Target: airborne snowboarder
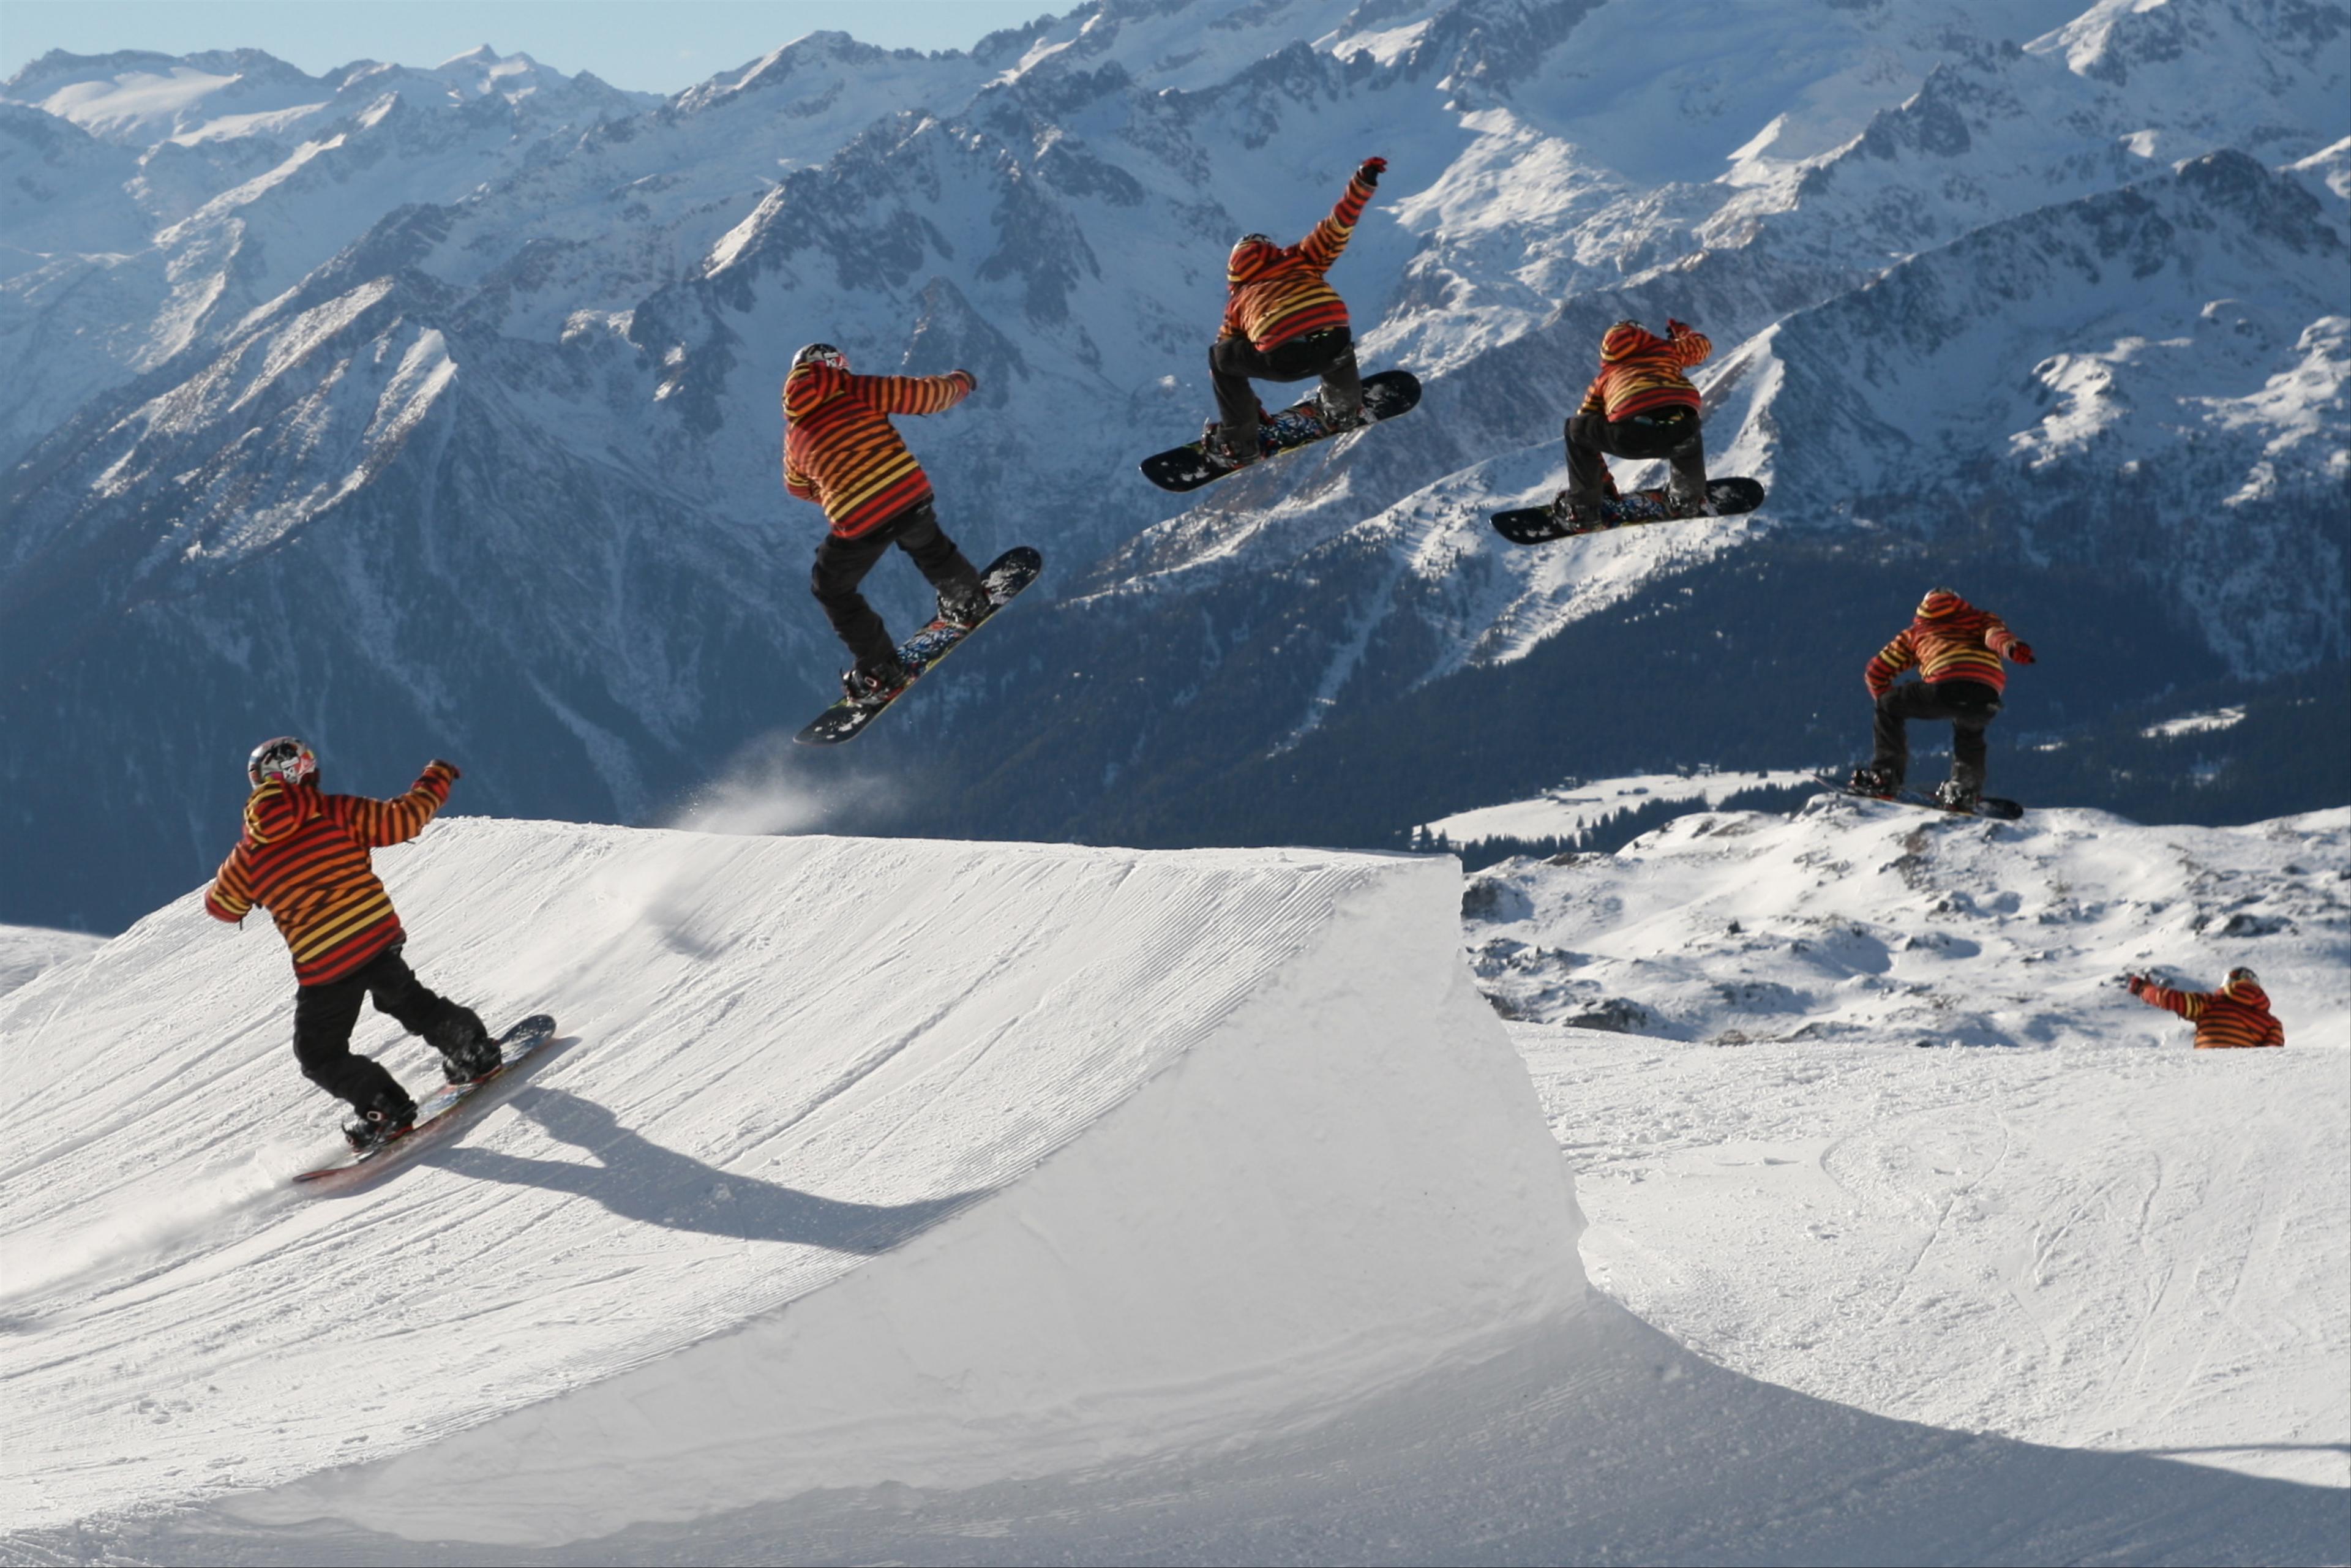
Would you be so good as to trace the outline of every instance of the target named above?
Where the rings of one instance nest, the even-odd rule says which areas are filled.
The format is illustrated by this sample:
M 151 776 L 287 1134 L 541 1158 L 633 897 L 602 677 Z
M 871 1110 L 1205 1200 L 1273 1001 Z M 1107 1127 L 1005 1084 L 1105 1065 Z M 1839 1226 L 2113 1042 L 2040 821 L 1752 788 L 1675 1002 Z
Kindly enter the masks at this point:
M 1214 461 L 1235 468 L 1260 456 L 1259 427 L 1263 413 L 1251 380 L 1288 382 L 1320 377 L 1319 417 L 1332 432 L 1353 427 L 1362 420 L 1364 396 L 1346 306 L 1324 277 L 1343 252 L 1387 163 L 1377 156 L 1361 163 L 1332 211 L 1294 246 L 1279 246 L 1265 234 L 1247 234 L 1235 244 L 1228 262 L 1228 298 L 1218 337 L 1209 351 L 1209 365 L 1218 412 L 1203 431 L 1203 445 Z
M 1707 515 L 1707 481 L 1700 423 L 1701 395 L 1683 372 L 1709 356 L 1711 340 L 1682 322 L 1669 319 L 1667 337 L 1660 339 L 1635 320 L 1620 320 L 1602 338 L 1599 371 L 1583 402 L 1563 424 L 1569 483 L 1554 500 L 1554 513 L 1570 525 L 1589 526 L 1600 519 L 1600 504 L 1618 493 L 1603 455 L 1644 460 L 1666 459 L 1669 465 L 1668 499 L 1677 509 Z
M 268 910 L 289 949 L 298 979 L 294 1050 L 308 1081 L 350 1103 L 356 1118 L 343 1132 L 353 1151 L 365 1153 L 408 1131 L 418 1113 L 415 1102 L 382 1065 L 349 1049 L 364 999 L 441 1051 L 447 1082 L 458 1084 L 488 1075 L 501 1065 L 501 1051 L 475 1012 L 425 988 L 402 957 L 405 932 L 382 883 L 371 868 L 370 850 L 413 840 L 444 803 L 460 769 L 445 760 L 430 761 L 409 791 L 390 800 L 321 792 L 316 754 L 298 739 L 284 736 L 264 742 L 249 758 L 244 833 L 221 867 L 204 901 L 208 915 L 235 925 L 256 905 Z
M 2195 1024 L 2194 1049 L 2283 1047 L 2285 1040 L 2282 1024 L 2270 1010 L 2269 1000 L 2253 969 L 2240 967 L 2230 970 L 2222 987 L 2215 992 L 2189 992 L 2160 986 L 2144 975 L 2133 974 L 2124 978 L 2127 990 L 2146 1003 L 2178 1014 Z
M 1868 661 L 1864 678 L 1876 707 L 1873 759 L 1854 771 L 1849 788 L 1858 793 L 1889 796 L 1901 789 L 1907 769 L 1907 720 L 1950 721 L 1954 734 L 1951 778 L 1935 789 L 1936 802 L 1952 810 L 1973 811 L 1980 799 L 1986 775 L 1985 728 L 2001 711 L 2006 678 L 2002 657 L 2022 665 L 2034 663 L 2032 651 L 1996 616 L 1973 606 L 1949 589 L 1937 588 L 1925 594 L 1912 622 Z M 1896 675 L 1916 664 L 1921 680 L 1896 685 Z
M 847 355 L 831 344 L 812 343 L 797 351 L 782 389 L 784 485 L 791 496 L 820 505 L 831 526 L 816 553 L 810 589 L 855 662 L 841 682 L 851 702 L 881 702 L 909 680 L 883 620 L 858 591 L 864 578 L 892 543 L 904 550 L 937 593 L 939 621 L 961 628 L 976 625 L 992 608 L 979 572 L 937 524 L 931 483 L 890 422 L 890 415 L 941 413 L 966 399 L 977 386 L 972 373 L 959 369 L 939 376 L 873 376 L 852 374 Z

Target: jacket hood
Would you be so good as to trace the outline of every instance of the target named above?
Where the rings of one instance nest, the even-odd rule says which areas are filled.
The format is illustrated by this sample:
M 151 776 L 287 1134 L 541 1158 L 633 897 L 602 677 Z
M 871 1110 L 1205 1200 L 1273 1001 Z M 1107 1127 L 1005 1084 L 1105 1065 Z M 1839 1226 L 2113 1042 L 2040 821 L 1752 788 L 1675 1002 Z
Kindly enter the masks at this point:
M 1917 620 L 1926 621 L 1943 619 L 1968 612 L 1973 608 L 1967 601 L 1949 590 L 1938 589 L 1929 591 L 1920 601 L 1916 613 Z
M 319 810 L 317 789 L 306 785 L 292 785 L 274 777 L 254 790 L 246 802 L 244 814 L 246 837 L 256 845 L 267 844 L 288 836 Z
M 2238 1002 L 2265 1011 L 2269 1010 L 2269 1000 L 2263 988 L 2255 981 L 2245 978 L 2234 978 L 2224 982 L 2220 993 Z
M 789 373 L 782 389 L 782 408 L 787 423 L 803 419 L 821 405 L 849 391 L 851 372 L 820 362 L 810 362 L 794 367 Z
M 1667 341 L 1635 323 L 1620 322 L 1604 334 L 1601 343 L 1601 359 L 1604 363 L 1612 363 L 1667 346 Z
M 1262 236 L 1246 238 L 1235 246 L 1228 258 L 1228 287 L 1238 287 L 1264 276 L 1286 255 L 1283 249 Z

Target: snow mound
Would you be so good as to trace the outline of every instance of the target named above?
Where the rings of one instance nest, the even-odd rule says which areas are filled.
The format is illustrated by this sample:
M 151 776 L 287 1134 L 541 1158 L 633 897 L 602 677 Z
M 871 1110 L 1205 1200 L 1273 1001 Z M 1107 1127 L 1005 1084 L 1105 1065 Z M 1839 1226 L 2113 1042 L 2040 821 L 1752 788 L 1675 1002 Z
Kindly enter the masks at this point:
M 0 1179 L 11 1462 L 0 1479 L 0 1521 L 18 1531 L 211 1500 L 258 1523 L 324 1519 L 409 1537 L 539 1546 L 852 1485 L 989 1485 L 1248 1432 L 1278 1435 L 1438 1370 L 1503 1354 L 1583 1301 L 1573 1191 L 1520 1062 L 1458 960 L 1458 874 L 1450 862 L 1293 851 L 1154 852 L 721 835 L 458 819 L 382 857 L 423 977 L 499 1021 L 545 1008 L 561 1021 L 553 1055 L 458 1140 L 348 1199 L 298 1197 L 284 1178 L 329 1152 L 329 1106 L 287 1059 L 290 975 L 273 935 L 214 926 L 190 895 L 0 1002 L 17 1134 Z M 425 1051 L 370 1014 L 356 1042 L 421 1087 Z
M 1768 1040 L 1980 1046 L 2185 1043 L 2185 1025 L 2128 997 L 2115 983 L 2125 971 L 2151 971 L 2206 989 L 2240 964 L 2256 968 L 2294 1048 L 2341 1051 L 2351 1045 L 2351 807 L 2243 827 L 2143 826 L 2095 810 L 2032 810 L 2021 822 L 1990 822 L 1823 792 L 1792 818 L 1758 812 L 1695 812 L 1641 836 L 1615 853 L 1507 861 L 1475 876 L 1464 896 L 1473 969 L 1495 1006 L 1510 1018 L 1733 1045 Z

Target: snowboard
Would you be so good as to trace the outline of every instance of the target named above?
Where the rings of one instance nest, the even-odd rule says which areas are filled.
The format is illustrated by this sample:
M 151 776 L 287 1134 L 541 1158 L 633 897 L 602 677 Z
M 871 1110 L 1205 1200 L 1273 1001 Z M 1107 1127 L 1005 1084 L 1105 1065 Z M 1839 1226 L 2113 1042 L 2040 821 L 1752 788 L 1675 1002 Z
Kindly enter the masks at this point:
M 2014 821 L 2022 818 L 2025 810 L 2022 804 L 2012 800 L 1988 796 L 1980 797 L 1973 812 L 1959 812 L 1942 805 L 1929 794 L 1906 789 L 1892 795 L 1869 794 L 1853 789 L 1843 781 L 1825 775 L 1815 775 L 1816 782 L 1835 792 L 1855 800 L 1877 800 L 1907 805 L 1954 816 L 1971 816 L 2000 821 Z
M 851 740 L 915 685 L 919 678 L 977 630 L 992 621 L 1007 603 L 1035 580 L 1041 570 L 1041 556 L 1036 549 L 1024 546 L 1007 550 L 981 574 L 993 608 L 976 624 L 966 629 L 935 619 L 897 647 L 897 657 L 909 672 L 907 682 L 895 692 L 877 701 L 859 704 L 843 695 L 803 727 L 793 737 L 798 744 L 825 746 Z
M 1600 519 L 1581 525 L 1570 525 L 1553 507 L 1515 509 L 1495 514 L 1491 520 L 1496 530 L 1514 544 L 1531 545 L 1634 525 L 1714 516 L 1732 516 L 1753 511 L 1763 503 L 1766 492 L 1761 484 L 1748 477 L 1709 479 L 1707 491 L 1712 513 L 1676 506 L 1662 488 L 1644 489 L 1602 502 Z
M 455 1130 L 466 1107 L 486 1104 L 481 1091 L 507 1078 L 530 1061 L 554 1038 L 555 1021 L 551 1015 L 539 1014 L 525 1018 L 499 1038 L 502 1065 L 485 1078 L 440 1087 L 419 1102 L 416 1121 L 406 1133 L 366 1153 L 352 1154 L 332 1165 L 296 1174 L 292 1181 L 315 1194 L 344 1190 L 402 1160 L 407 1155 L 445 1138 Z
M 1181 493 L 1199 487 L 1238 469 L 1210 457 L 1200 440 L 1144 458 L 1139 465 L 1144 476 L 1161 489 Z M 1260 459 L 1337 434 L 1322 423 L 1314 396 L 1268 416 L 1260 424 Z M 1416 378 L 1405 371 L 1385 371 L 1363 378 L 1364 425 L 1373 424 L 1407 412 L 1417 404 L 1422 390 Z

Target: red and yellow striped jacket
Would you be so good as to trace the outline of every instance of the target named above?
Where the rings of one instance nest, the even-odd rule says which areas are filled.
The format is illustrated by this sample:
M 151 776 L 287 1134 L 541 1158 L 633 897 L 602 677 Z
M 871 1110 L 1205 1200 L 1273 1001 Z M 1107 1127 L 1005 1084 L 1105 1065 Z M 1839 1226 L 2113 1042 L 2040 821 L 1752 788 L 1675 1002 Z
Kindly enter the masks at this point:
M 447 800 L 453 775 L 437 763 L 426 768 L 407 793 L 390 800 L 321 793 L 313 787 L 270 779 L 253 792 L 245 808 L 246 833 L 224 862 L 204 899 L 206 912 L 221 921 L 236 923 L 256 904 L 268 910 L 291 952 L 298 984 L 308 986 L 342 979 L 402 938 L 403 930 L 387 893 L 371 868 L 370 850 L 412 840 Z
M 934 494 L 926 476 L 891 424 L 890 414 L 930 414 L 956 405 L 974 390 L 974 379 L 960 370 L 943 376 L 865 376 L 814 361 L 792 369 L 780 393 L 784 417 L 783 478 L 789 494 L 820 505 L 838 537 L 855 538 Z
M 2195 1049 L 2283 1047 L 2285 1041 L 2282 1024 L 2270 1010 L 2266 994 L 2256 982 L 2241 978 L 2229 980 L 2220 991 L 2209 993 L 2186 992 L 2149 984 L 2138 994 L 2147 1004 L 2177 1013 L 2196 1024 Z
M 1869 660 L 1864 675 L 1872 698 L 1883 695 L 1901 672 L 1916 663 L 1925 682 L 1973 681 L 2004 692 L 2005 675 L 2001 659 L 2020 643 L 1997 615 L 1977 609 L 1956 594 L 1936 590 L 1921 601 L 1914 622 Z
M 1604 336 L 1601 353 L 1602 368 L 1577 411 L 1579 414 L 1601 413 L 1610 422 L 1671 406 L 1699 407 L 1703 399 L 1683 371 L 1708 359 L 1711 342 L 1704 334 L 1685 328 L 1668 338 L 1660 338 L 1632 323 L 1620 323 Z
M 1374 188 L 1358 175 L 1352 178 L 1330 215 L 1320 222 L 1299 245 L 1280 248 L 1262 240 L 1237 246 L 1228 263 L 1228 299 L 1218 338 L 1244 337 L 1263 352 L 1311 332 L 1349 326 L 1348 312 L 1339 295 L 1326 283 L 1324 274 L 1342 254 Z

